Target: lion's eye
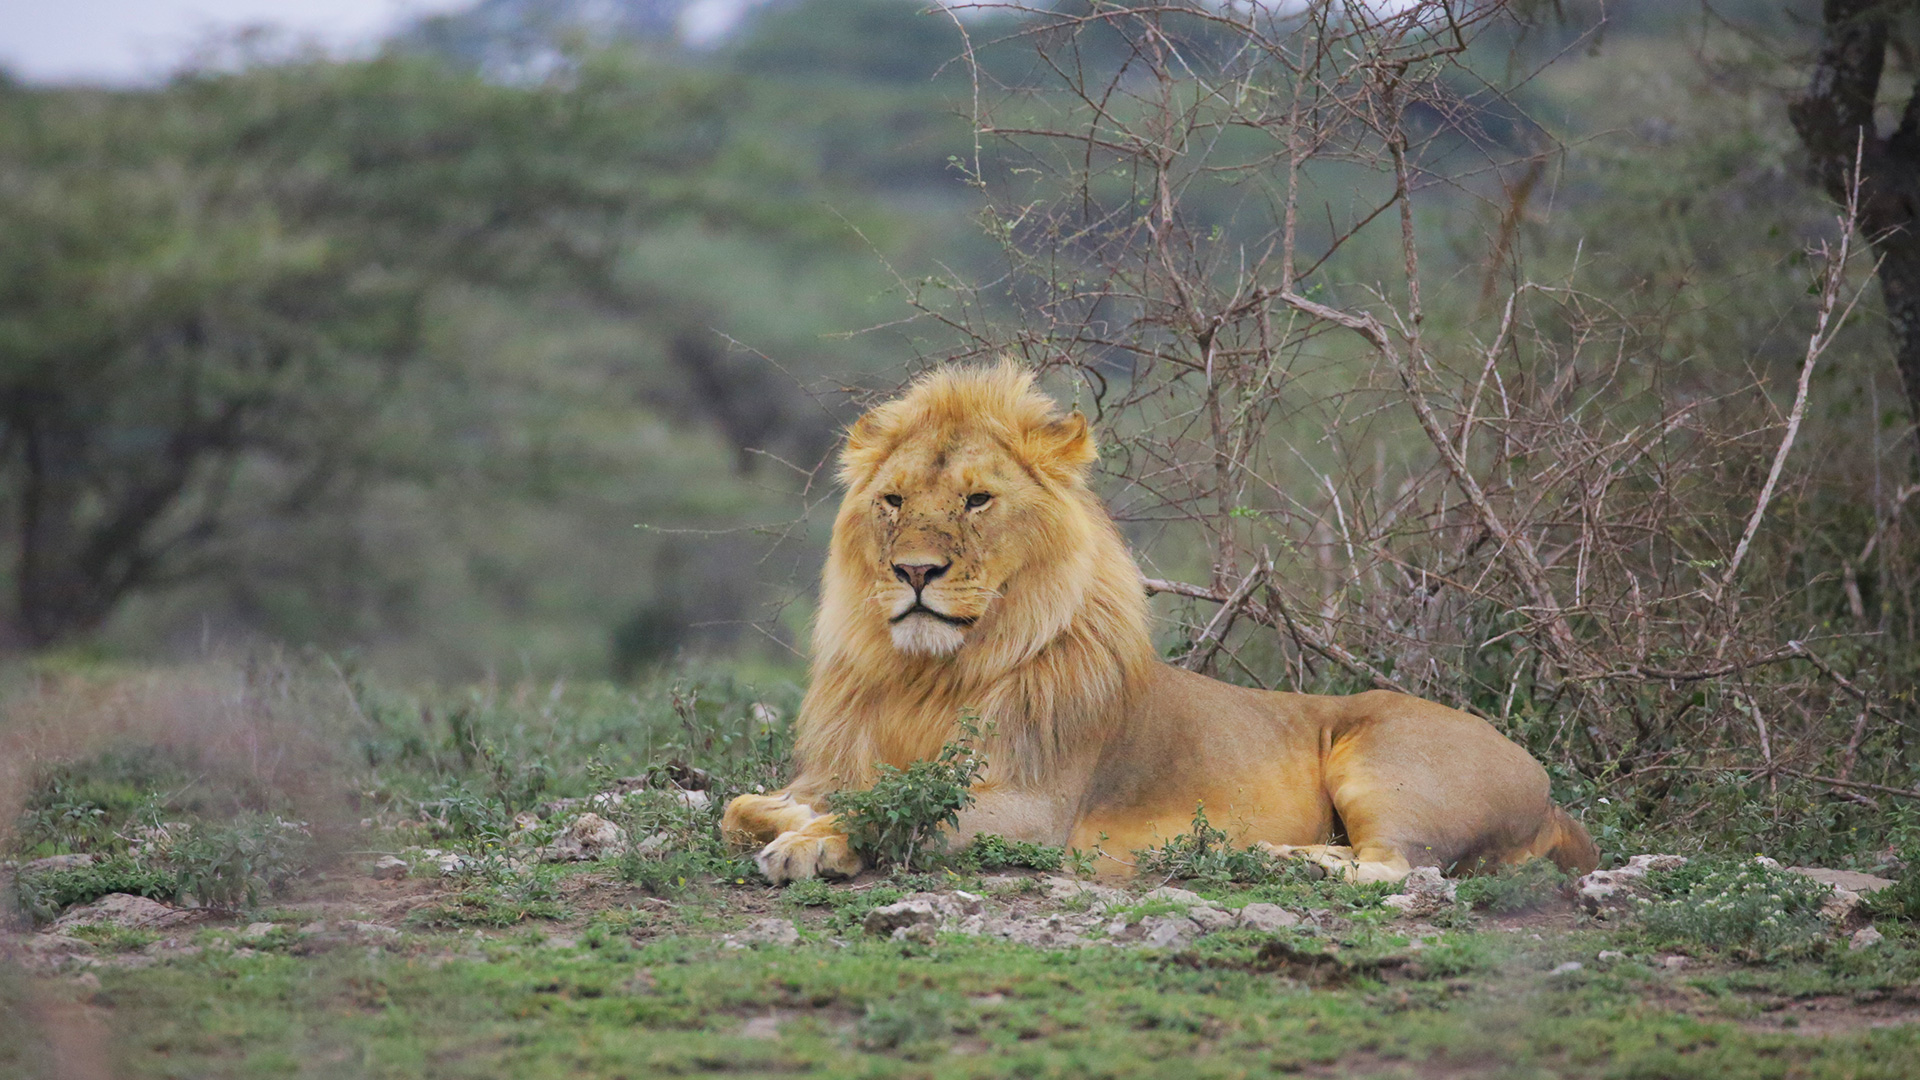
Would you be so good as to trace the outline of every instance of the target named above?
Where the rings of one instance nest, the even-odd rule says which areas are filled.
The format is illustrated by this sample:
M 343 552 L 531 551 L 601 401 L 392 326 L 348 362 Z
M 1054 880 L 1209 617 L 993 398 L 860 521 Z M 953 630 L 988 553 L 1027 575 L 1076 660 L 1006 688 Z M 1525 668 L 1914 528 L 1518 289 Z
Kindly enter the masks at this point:
M 988 493 L 975 493 L 968 496 L 966 503 L 967 508 L 972 509 L 982 507 L 992 500 L 993 496 Z
M 898 508 L 902 505 L 902 497 L 896 493 L 883 496 L 883 500 L 889 507 Z

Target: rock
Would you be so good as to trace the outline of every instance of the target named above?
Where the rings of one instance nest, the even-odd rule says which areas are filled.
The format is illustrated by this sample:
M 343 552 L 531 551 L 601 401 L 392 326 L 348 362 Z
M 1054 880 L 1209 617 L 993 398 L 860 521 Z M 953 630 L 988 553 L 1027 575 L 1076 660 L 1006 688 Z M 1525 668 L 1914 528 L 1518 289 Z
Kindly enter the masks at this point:
M 277 924 L 270 922 L 255 922 L 249 924 L 239 932 L 238 937 L 244 940 L 257 940 L 270 934 L 277 928 Z
M 1602 950 L 1597 954 L 1596 959 L 1601 962 L 1610 962 L 1625 959 L 1626 954 L 1618 950 Z
M 1643 876 L 1650 871 L 1671 871 L 1686 866 L 1689 860 L 1683 856 L 1668 854 L 1643 854 L 1630 857 L 1623 870 L 1634 876 Z
M 740 1037 L 765 1040 L 777 1040 L 780 1036 L 779 1028 L 780 1022 L 776 1016 L 751 1017 L 744 1023 L 738 1033 Z
M 1687 865 L 1687 857 L 1667 854 L 1642 854 L 1630 857 L 1626 864 L 1613 870 L 1595 870 L 1576 881 L 1577 898 L 1589 913 L 1598 914 L 1607 901 L 1625 898 L 1652 871 L 1669 871 Z
M 1833 893 L 1821 905 L 1820 916 L 1834 925 L 1843 927 L 1852 923 L 1864 922 L 1866 917 L 1862 909 L 1864 901 L 1860 894 L 1836 885 L 1831 887 Z
M 1141 922 L 1142 944 L 1152 947 L 1165 948 L 1183 945 L 1199 935 L 1201 929 L 1191 918 L 1175 915 L 1147 916 Z
M 549 861 L 579 861 L 595 859 L 614 853 L 626 840 L 625 830 L 595 813 L 588 812 L 580 815 L 568 823 L 554 843 L 542 850 L 543 857 Z
M 1868 894 L 1895 884 L 1892 880 L 1874 875 L 1851 871 L 1798 866 L 1785 868 L 1786 872 L 1804 876 L 1831 886 L 1837 891 L 1842 889 L 1858 894 Z
M 114 893 L 68 911 L 53 923 L 51 929 L 57 932 L 85 926 L 108 925 L 132 928 L 157 929 L 179 925 L 194 920 L 195 914 L 148 898 L 122 893 Z
M 1661 958 L 1660 963 L 1662 967 L 1668 970 L 1679 970 L 1689 966 L 1691 961 L 1688 957 L 1677 955 L 1669 955 Z
M 1583 970 L 1584 966 L 1580 961 L 1567 961 L 1557 965 L 1549 972 L 1549 976 L 1562 976 L 1572 974 Z
M 1402 893 L 1387 897 L 1383 902 L 1386 906 L 1398 909 L 1405 917 L 1424 917 L 1448 908 L 1454 903 L 1456 892 L 1454 883 L 1445 879 L 1435 867 L 1415 867 L 1402 882 Z
M 1878 930 L 1871 926 L 1866 926 L 1856 931 L 1851 937 L 1849 943 L 1849 951 L 1855 951 L 1875 946 L 1884 940 L 1884 936 Z
M 1778 861 L 1763 855 L 1755 855 L 1753 862 L 1769 870 L 1779 871 L 1784 869 Z
M 1202 897 L 1190 891 L 1170 886 L 1162 886 L 1145 893 L 1141 899 L 1148 901 L 1164 901 L 1188 905 L 1199 905 L 1207 903 Z
M 863 920 L 863 929 L 869 934 L 890 937 L 900 930 L 922 924 L 937 928 L 941 915 L 932 902 L 924 899 L 910 899 L 872 909 Z
M 455 853 L 439 853 L 433 858 L 440 874 L 444 876 L 453 876 L 464 873 L 471 869 L 473 865 L 473 861 L 465 856 Z
M 1301 921 L 1299 916 L 1277 905 L 1266 903 L 1250 903 L 1239 910 L 1238 919 L 1241 927 L 1265 932 L 1275 932 L 1297 926 Z
M 737 936 L 743 942 L 784 946 L 792 946 L 798 943 L 799 937 L 797 928 L 791 920 L 780 918 L 763 918 L 753 922 Z
M 1235 915 L 1211 904 L 1205 904 L 1190 909 L 1186 914 L 1189 920 L 1198 926 L 1203 934 L 1234 928 L 1238 921 Z
M 396 880 L 404 878 L 410 873 L 410 866 L 407 861 L 392 855 L 384 855 L 373 864 L 369 876 L 381 880 Z
M 54 932 L 44 932 L 35 935 L 27 940 L 26 947 L 30 953 L 41 956 L 58 954 L 90 951 L 91 947 L 89 943 L 83 940 Z
M 682 805 L 691 810 L 705 810 L 710 804 L 710 797 L 706 791 L 676 791 L 675 793 Z
M 98 860 L 98 856 L 88 853 L 77 853 L 51 856 L 38 859 L 19 865 L 16 869 L 16 874 L 29 874 L 55 870 L 73 869 L 91 866 Z
M 1103 906 L 1126 903 L 1130 898 L 1121 890 L 1054 874 L 1043 879 L 1049 898 L 1058 901 L 1067 900 L 1086 895 L 1097 904 Z
M 363 921 L 348 921 L 335 924 L 342 930 L 362 937 L 380 939 L 394 939 L 399 937 L 401 933 L 397 929 L 380 924 Z

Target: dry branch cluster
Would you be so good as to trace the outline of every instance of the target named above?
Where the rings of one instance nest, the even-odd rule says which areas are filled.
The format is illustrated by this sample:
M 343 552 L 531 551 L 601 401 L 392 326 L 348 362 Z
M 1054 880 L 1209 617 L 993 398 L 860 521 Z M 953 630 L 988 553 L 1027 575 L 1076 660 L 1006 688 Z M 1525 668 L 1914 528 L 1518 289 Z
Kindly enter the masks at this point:
M 1773 387 L 1740 357 L 1675 356 L 1635 305 L 1527 274 L 1514 233 L 1556 144 L 1509 94 L 1530 73 L 1500 59 L 1514 25 L 1503 3 L 1318 3 L 1101 3 L 1022 12 L 1040 75 L 1032 87 L 979 86 L 972 106 L 984 149 L 968 164 L 1009 260 L 1007 277 L 984 286 L 916 292 L 923 315 L 963 335 L 956 357 L 1014 352 L 1065 377 L 1106 430 L 1113 507 L 1151 567 L 1149 589 L 1188 601 L 1180 662 L 1265 685 L 1338 689 L 1386 686 L 1437 697 L 1489 716 L 1598 792 L 1627 781 L 1656 802 L 1677 777 L 1724 769 L 1759 780 L 1810 776 L 1844 799 L 1908 792 L 1904 762 L 1878 755 L 1868 780 L 1862 745 L 1903 744 L 1912 704 L 1894 702 L 1858 657 L 1886 623 L 1851 594 L 1852 619 L 1831 620 L 1808 595 L 1833 583 L 1794 570 L 1792 547 L 1769 524 L 1799 494 L 1793 456 L 1814 373 L 1870 274 L 1852 245 L 1852 207 L 1813 256 L 1804 356 L 1790 391 Z M 1484 254 L 1459 255 L 1459 238 L 1425 224 L 1450 214 L 1480 223 Z M 1848 571 L 1894 543 L 1901 491 Z M 989 293 L 1012 296 L 1025 321 L 994 320 Z

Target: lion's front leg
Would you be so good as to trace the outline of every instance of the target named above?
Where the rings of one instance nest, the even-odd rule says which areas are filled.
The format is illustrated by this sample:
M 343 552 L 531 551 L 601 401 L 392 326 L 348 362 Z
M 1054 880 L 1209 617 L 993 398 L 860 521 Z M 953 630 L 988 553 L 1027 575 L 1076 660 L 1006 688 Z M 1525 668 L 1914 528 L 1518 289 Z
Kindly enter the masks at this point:
M 834 815 L 817 813 L 811 805 L 796 800 L 789 791 L 770 795 L 742 795 L 730 801 L 722 819 L 722 836 L 738 846 L 764 845 L 754 858 L 757 866 L 775 885 L 812 876 L 844 877 L 859 873 L 864 863 L 851 848 Z

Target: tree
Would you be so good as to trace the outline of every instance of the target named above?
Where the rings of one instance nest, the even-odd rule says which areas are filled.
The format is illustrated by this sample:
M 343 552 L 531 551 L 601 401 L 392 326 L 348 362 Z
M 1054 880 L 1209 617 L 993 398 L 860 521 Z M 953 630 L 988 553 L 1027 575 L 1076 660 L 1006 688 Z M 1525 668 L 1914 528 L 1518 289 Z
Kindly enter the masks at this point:
M 639 230 L 682 219 L 728 221 L 779 210 L 725 175 L 723 105 L 707 81 L 680 72 L 632 69 L 610 59 L 580 65 L 563 84 L 507 88 L 418 59 L 394 57 L 356 64 L 297 63 L 185 78 L 157 93 L 0 90 L 0 527 L 13 550 L 13 602 L 5 632 L 14 643 L 43 647 L 96 628 L 128 594 L 201 577 L 220 568 L 224 541 L 252 520 L 296 518 L 351 493 L 366 476 L 419 466 L 381 446 L 376 418 L 394 413 L 400 373 L 423 356 L 425 323 L 436 297 L 452 286 L 569 290 L 607 305 L 644 310 L 649 300 L 622 286 L 617 263 L 623 241 Z
M 1896 24 L 1918 8 L 1913 0 L 1823 0 L 1821 20 L 1821 41 L 1805 90 L 1789 107 L 1791 122 L 1810 156 L 1813 179 L 1835 200 L 1845 205 L 1857 181 L 1860 200 L 1859 227 L 1879 258 L 1878 274 L 1902 380 L 1915 425 L 1920 425 L 1920 234 L 1914 227 L 1920 220 L 1920 88 L 1910 93 L 1893 132 L 1883 135 L 1875 115 L 1887 52 L 1901 43 Z

